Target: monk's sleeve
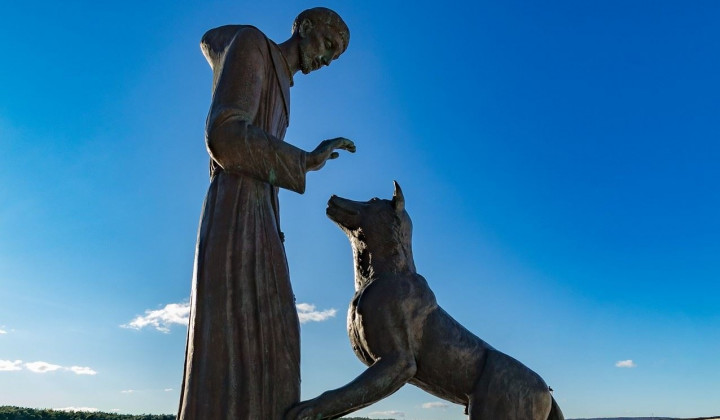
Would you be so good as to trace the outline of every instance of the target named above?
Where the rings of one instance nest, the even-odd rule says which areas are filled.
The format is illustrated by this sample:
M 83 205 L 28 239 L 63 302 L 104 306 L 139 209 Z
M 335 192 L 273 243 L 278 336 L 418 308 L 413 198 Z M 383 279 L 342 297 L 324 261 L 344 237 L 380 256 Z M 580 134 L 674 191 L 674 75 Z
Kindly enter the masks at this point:
M 301 193 L 305 190 L 306 152 L 273 136 L 262 129 L 252 124 L 260 106 L 266 100 L 262 96 L 263 79 L 267 73 L 265 70 L 269 60 L 266 41 L 262 35 L 252 33 L 235 40 L 226 53 L 219 78 L 216 84 L 206 128 L 206 142 L 209 154 L 226 172 L 244 174 L 279 187 Z

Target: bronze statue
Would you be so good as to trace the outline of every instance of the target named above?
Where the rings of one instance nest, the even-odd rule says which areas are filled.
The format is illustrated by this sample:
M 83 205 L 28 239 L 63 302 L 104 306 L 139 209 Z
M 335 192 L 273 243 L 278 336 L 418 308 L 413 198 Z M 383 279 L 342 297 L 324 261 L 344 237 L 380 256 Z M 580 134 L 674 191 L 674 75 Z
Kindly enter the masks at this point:
M 353 350 L 359 359 L 370 367 L 346 386 L 326 392 L 314 399 L 300 403 L 288 412 L 287 420 L 333 419 L 367 406 L 393 393 L 408 382 L 438 397 L 465 406 L 471 420 L 560 420 L 564 418 L 548 387 L 541 377 L 515 359 L 495 349 L 463 327 L 439 306 L 425 279 L 416 272 L 411 245 L 412 226 L 400 187 L 395 182 L 395 192 L 392 200 L 373 199 L 367 202 L 352 201 L 335 196 L 329 200 L 327 214 L 347 235 L 352 245 L 355 267 L 355 293 L 348 310 L 348 332 Z
M 303 11 L 294 21 L 291 38 L 280 44 L 274 43 L 255 27 L 243 25 L 229 25 L 210 30 L 202 37 L 201 48 L 213 71 L 212 100 L 206 124 L 206 143 L 210 158 L 210 186 L 204 203 L 198 235 L 191 296 L 191 311 L 178 420 L 280 420 L 289 407 L 298 402 L 300 394 L 299 327 L 279 223 L 278 187 L 304 193 L 306 172 L 322 168 L 326 161 L 338 157 L 337 149 L 355 151 L 353 142 L 342 137 L 324 141 L 310 153 L 283 141 L 289 119 L 290 100 L 289 89 L 293 84 L 293 76 L 298 70 L 306 74 L 329 64 L 346 50 L 349 39 L 348 27 L 335 12 L 322 7 Z

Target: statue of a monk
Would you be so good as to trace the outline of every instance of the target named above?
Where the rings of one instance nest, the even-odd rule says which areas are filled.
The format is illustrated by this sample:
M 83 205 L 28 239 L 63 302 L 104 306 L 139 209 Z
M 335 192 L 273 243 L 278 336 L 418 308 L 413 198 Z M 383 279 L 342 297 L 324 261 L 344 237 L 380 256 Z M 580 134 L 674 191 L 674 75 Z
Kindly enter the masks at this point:
M 291 38 L 280 44 L 274 43 L 254 26 L 230 25 L 209 30 L 202 39 L 201 48 L 213 71 L 212 101 L 206 124 L 206 143 L 210 158 L 211 181 L 204 204 L 198 235 L 191 295 L 191 309 L 178 420 L 281 420 L 284 414 L 300 397 L 300 359 L 299 326 L 279 222 L 278 187 L 304 193 L 306 172 L 321 169 L 327 160 L 338 157 L 338 149 L 355 152 L 354 143 L 344 137 L 326 140 L 310 153 L 284 142 L 290 107 L 289 89 L 297 72 L 310 73 L 338 58 L 348 46 L 349 30 L 340 17 L 330 9 L 316 8 L 302 12 L 294 21 Z

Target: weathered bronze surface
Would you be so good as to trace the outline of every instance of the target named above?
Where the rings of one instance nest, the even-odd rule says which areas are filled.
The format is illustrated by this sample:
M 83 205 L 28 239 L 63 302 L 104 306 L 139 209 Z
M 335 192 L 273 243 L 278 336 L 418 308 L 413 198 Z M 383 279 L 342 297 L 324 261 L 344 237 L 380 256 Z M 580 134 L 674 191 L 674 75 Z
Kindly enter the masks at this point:
M 299 326 L 279 223 L 278 187 L 301 193 L 305 190 L 305 172 L 321 169 L 327 160 L 338 157 L 337 149 L 355 151 L 353 142 L 342 137 L 324 141 L 313 151 L 307 152 L 283 141 L 289 119 L 290 90 L 296 72 L 310 73 L 338 58 L 347 48 L 350 32 L 339 16 L 329 9 L 317 8 L 302 12 L 295 20 L 291 37 L 278 46 L 254 26 L 230 25 L 209 30 L 202 38 L 201 48 L 213 71 L 212 101 L 206 125 L 206 143 L 210 158 L 211 181 L 204 205 L 198 235 L 191 298 L 191 312 L 188 332 L 184 373 L 178 420 L 279 420 L 291 406 L 299 401 L 300 378 L 299 365 Z
M 353 349 L 360 360 L 370 367 L 346 386 L 326 392 L 314 399 L 300 403 L 288 412 L 287 420 L 336 418 L 369 405 L 393 393 L 408 382 L 438 397 L 465 406 L 471 420 L 562 420 L 563 415 L 542 378 L 515 359 L 495 349 L 463 327 L 439 306 L 425 279 L 416 272 L 411 247 L 412 226 L 400 188 L 396 182 L 393 200 L 373 199 L 367 202 L 357 202 L 333 196 L 328 203 L 327 214 L 347 235 L 352 245 L 355 268 L 355 293 L 348 311 L 348 333 Z

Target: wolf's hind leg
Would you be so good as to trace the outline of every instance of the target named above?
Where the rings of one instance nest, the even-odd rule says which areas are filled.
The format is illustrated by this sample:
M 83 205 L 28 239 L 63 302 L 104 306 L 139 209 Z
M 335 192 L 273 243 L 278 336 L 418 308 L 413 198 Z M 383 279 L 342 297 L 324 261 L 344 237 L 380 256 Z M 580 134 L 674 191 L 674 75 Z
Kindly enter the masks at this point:
M 547 410 L 544 407 L 544 403 L 540 401 L 520 401 L 516 399 L 510 399 L 507 394 L 499 394 L 479 397 L 470 396 L 468 412 L 469 416 L 469 420 L 555 420 L 548 418 L 549 406 Z M 534 400 L 538 398 L 530 398 Z
M 496 351 L 491 351 L 485 367 L 469 398 L 469 408 L 470 420 L 547 420 L 552 406 L 552 397 L 546 384 L 537 374 L 507 355 Z

